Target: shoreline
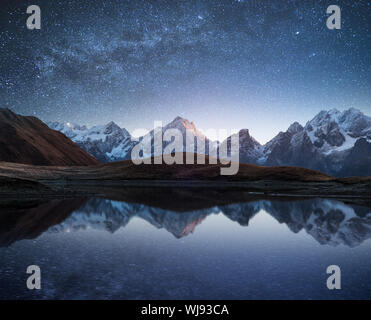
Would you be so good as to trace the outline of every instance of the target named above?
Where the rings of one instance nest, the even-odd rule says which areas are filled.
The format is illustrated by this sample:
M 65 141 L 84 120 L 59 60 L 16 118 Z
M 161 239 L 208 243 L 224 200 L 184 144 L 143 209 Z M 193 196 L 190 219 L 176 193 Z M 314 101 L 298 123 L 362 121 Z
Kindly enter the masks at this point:
M 246 181 L 226 181 L 204 180 L 106 180 L 82 179 L 80 180 L 42 179 L 36 181 L 49 189 L 36 191 L 35 189 L 25 190 L 20 186 L 11 191 L 7 190 L 1 191 L 2 187 L 0 184 L 0 198 L 9 197 L 17 198 L 24 197 L 26 198 L 38 196 L 45 198 L 57 197 L 60 198 L 103 196 L 106 189 L 118 191 L 125 189 L 136 188 L 153 188 L 158 190 L 171 188 L 182 189 L 204 189 L 243 192 L 247 195 L 255 196 L 282 197 L 300 197 L 311 198 L 315 197 L 326 198 L 362 198 L 366 199 L 371 198 L 371 188 L 367 185 L 360 183 L 344 183 L 337 181 L 320 182 L 312 181 L 286 181 L 268 180 Z

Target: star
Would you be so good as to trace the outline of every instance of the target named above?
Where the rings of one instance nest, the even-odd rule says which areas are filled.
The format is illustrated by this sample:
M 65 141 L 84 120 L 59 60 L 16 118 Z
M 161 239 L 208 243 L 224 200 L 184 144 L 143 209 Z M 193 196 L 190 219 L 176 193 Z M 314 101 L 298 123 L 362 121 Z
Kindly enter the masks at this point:
M 232 128 L 249 128 L 261 142 L 267 141 L 278 131 L 285 131 L 292 121 L 303 122 L 332 102 L 340 109 L 353 105 L 366 113 L 371 100 L 371 79 L 368 57 L 368 7 L 360 2 L 354 7 L 344 5 L 343 24 L 350 27 L 332 32 L 326 28 L 325 10 L 319 1 L 308 7 L 304 2 L 281 0 L 278 7 L 275 1 L 209 0 L 181 1 L 127 1 L 105 0 L 103 7 L 101 0 L 60 2 L 54 6 L 47 0 L 38 0 L 42 15 L 42 28 L 36 31 L 25 30 L 25 11 L 16 0 L 0 10 L 0 21 L 6 21 L 0 32 L 0 102 L 14 111 L 25 115 L 33 113 L 43 121 L 67 121 L 71 119 L 82 125 L 99 125 L 115 120 L 131 131 L 138 127 L 152 127 L 154 119 L 168 122 L 180 114 L 194 121 L 199 127 Z M 327 92 L 334 92 L 334 98 L 330 98 Z M 282 115 L 278 124 L 277 114 Z

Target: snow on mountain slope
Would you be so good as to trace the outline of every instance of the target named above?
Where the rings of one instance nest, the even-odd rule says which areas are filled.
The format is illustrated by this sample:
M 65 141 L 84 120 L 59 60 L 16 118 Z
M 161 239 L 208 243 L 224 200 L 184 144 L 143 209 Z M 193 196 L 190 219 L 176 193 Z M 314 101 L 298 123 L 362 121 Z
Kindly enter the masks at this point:
M 324 153 L 329 154 L 335 151 L 343 151 L 353 147 L 358 138 L 364 137 L 371 140 L 371 117 L 366 116 L 358 110 L 352 108 L 342 112 L 335 109 L 332 109 L 328 111 L 322 111 L 306 124 L 305 129 L 313 144 L 319 150 Z
M 163 141 L 162 148 L 155 150 L 153 146 L 155 130 L 151 130 L 147 135 L 141 137 L 137 140 L 133 139 L 128 131 L 119 127 L 113 121 L 104 126 L 95 126 L 89 129 L 85 126 L 80 125 L 68 122 L 64 123 L 54 122 L 49 122 L 49 127 L 63 133 L 77 144 L 83 149 L 91 154 L 102 162 L 106 162 L 130 159 L 133 147 L 139 143 L 143 146 L 147 144 L 152 146 L 148 151 L 145 147 L 141 156 L 149 157 L 172 152 L 165 148 L 171 143 L 167 141 Z M 183 151 L 186 152 L 186 134 L 189 134 L 193 140 L 188 149 L 201 153 L 208 154 L 209 148 L 209 142 L 213 147 L 215 143 L 210 141 L 204 134 L 195 127 L 194 123 L 181 117 L 176 117 L 173 121 L 156 131 L 156 134 L 161 134 L 163 138 L 164 132 L 170 129 L 177 129 L 183 134 Z M 198 141 L 205 145 L 205 149 L 200 149 L 197 144 Z
M 286 132 L 281 132 L 266 144 L 262 145 L 251 136 L 248 129 L 239 130 L 239 155 L 240 161 L 263 165 L 294 165 L 322 171 L 335 176 L 354 175 L 371 175 L 371 164 L 367 165 L 371 158 L 371 117 L 365 115 L 357 109 L 352 108 L 341 112 L 335 109 L 319 112 L 312 120 L 308 121 L 304 127 L 297 122 L 292 123 Z M 71 123 L 48 123 L 51 128 L 60 131 L 75 142 L 83 149 L 91 154 L 102 162 L 130 159 L 132 148 L 140 142 L 142 147 L 149 144 L 150 148 L 144 148 L 141 156 L 148 157 L 171 153 L 172 149 L 168 148 L 170 142 L 164 141 L 162 147 L 155 149 L 153 145 L 155 134 L 162 135 L 155 137 L 161 139 L 165 131 L 169 129 L 179 129 L 183 136 L 183 151 L 186 151 L 186 132 L 194 139 L 189 149 L 195 152 L 215 155 L 221 146 L 227 147 L 229 156 L 232 148 L 230 144 L 231 136 L 221 142 L 209 140 L 193 123 L 181 117 L 177 117 L 172 121 L 158 130 L 153 130 L 136 141 L 132 141 L 132 137 L 126 130 L 119 127 L 113 122 L 103 126 L 97 126 L 90 128 Z M 197 141 L 205 145 L 205 149 L 199 148 Z M 356 153 L 360 154 L 358 159 Z
M 163 127 L 159 127 L 138 139 L 143 149 L 143 155 L 142 153 L 143 158 L 157 156 L 163 154 L 169 154 L 175 150 L 170 145 L 173 141 L 167 141 L 164 136 L 165 132 L 172 129 L 176 129 L 180 131 L 182 135 L 183 139 L 182 146 L 182 152 L 191 151 L 196 152 L 200 154 L 209 154 L 209 149 L 214 146 L 215 142 L 210 141 L 202 132 L 197 129 L 193 122 L 178 116 L 172 121 Z M 160 141 L 163 139 L 162 146 L 154 148 L 154 141 Z M 191 141 L 187 149 L 187 134 Z M 147 148 L 144 146 L 151 146 L 151 148 Z M 201 143 L 198 146 L 198 140 Z
M 261 144 L 255 139 L 251 136 L 248 129 L 242 129 L 237 133 L 231 136 L 226 139 L 220 144 L 220 148 L 227 148 L 228 155 L 233 155 L 233 150 L 239 150 L 239 158 L 241 162 L 257 163 L 262 162 L 263 152 L 263 148 Z M 231 145 L 231 140 L 233 143 L 233 137 L 237 135 L 239 136 L 239 149 Z
M 261 200 L 243 203 L 237 203 L 183 212 L 172 211 L 137 203 L 130 203 L 94 198 L 89 200 L 69 217 L 59 224 L 51 227 L 48 232 L 67 232 L 91 229 L 105 230 L 112 233 L 127 226 L 130 221 L 135 217 L 145 220 L 155 227 L 165 229 L 177 238 L 181 238 L 194 232 L 196 227 L 209 216 L 213 214 L 221 214 L 243 226 L 248 226 L 250 221 L 260 212 L 264 211 L 273 217 L 280 223 L 285 223 L 292 232 L 297 233 L 303 230 L 320 244 L 333 246 L 344 245 L 351 247 L 355 247 L 371 238 L 371 209 L 364 207 L 345 203 L 340 201 L 320 198 L 287 202 L 283 201 L 275 201 Z
M 174 235 L 177 239 L 194 232 L 196 226 L 202 222 L 207 216 L 214 213 L 218 213 L 217 207 L 190 211 L 185 214 L 181 213 L 136 203 L 129 203 L 117 201 L 93 198 L 89 200 L 86 204 L 81 207 L 59 225 L 55 225 L 49 229 L 49 232 L 67 232 L 85 230 L 89 229 L 104 230 L 114 233 L 119 229 L 126 226 L 134 217 L 140 218 L 148 222 L 155 227 L 159 229 L 163 228 Z
M 361 138 L 371 145 L 371 118 L 365 115 L 358 110 L 352 108 L 342 112 L 335 109 L 333 109 L 319 113 L 303 127 L 296 123 L 290 126 L 286 132 L 281 132 L 264 146 L 264 164 L 269 165 L 296 165 L 325 172 L 332 175 L 353 175 L 360 172 L 355 165 L 352 169 L 349 163 L 349 155 Z M 367 152 L 363 152 L 362 157 L 371 157 Z M 344 171 L 344 167 L 349 168 Z M 363 174 L 369 174 L 368 171 Z M 367 150 L 367 147 L 362 149 Z
M 130 133 L 126 129 L 122 129 L 112 121 L 106 125 L 96 126 L 89 129 L 85 126 L 82 126 L 68 122 L 64 123 L 54 122 L 48 123 L 48 126 L 53 129 L 63 133 L 77 144 L 83 149 L 95 157 L 102 162 L 106 162 L 118 160 L 128 159 L 128 155 L 127 153 L 131 148 L 133 144 Z

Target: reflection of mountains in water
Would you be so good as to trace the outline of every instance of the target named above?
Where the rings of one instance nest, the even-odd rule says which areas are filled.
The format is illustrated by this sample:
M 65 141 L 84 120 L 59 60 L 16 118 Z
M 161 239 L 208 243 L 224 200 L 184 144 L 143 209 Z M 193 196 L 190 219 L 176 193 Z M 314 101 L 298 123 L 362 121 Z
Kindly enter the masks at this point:
M 270 200 L 254 198 L 247 199 L 243 194 L 233 193 L 233 197 L 230 201 L 226 200 L 227 194 L 223 193 L 206 197 L 207 192 L 194 194 L 188 191 L 182 191 L 169 207 L 170 199 L 162 207 L 159 203 L 153 204 L 151 199 L 144 204 L 136 203 L 126 194 L 124 198 L 127 202 L 94 198 L 86 200 L 56 200 L 45 203 L 28 203 L 21 205 L 18 202 L 16 207 L 8 205 L 0 210 L 0 245 L 9 245 L 17 240 L 35 238 L 47 230 L 51 232 L 61 232 L 81 230 L 92 228 L 106 230 L 113 233 L 120 228 L 126 226 L 133 217 L 144 219 L 157 228 L 163 228 L 179 239 L 193 232 L 197 226 L 210 214 L 221 214 L 243 226 L 248 226 L 249 222 L 259 211 L 264 210 L 281 223 L 286 224 L 291 231 L 295 233 L 304 230 L 320 243 L 335 246 L 341 244 L 354 247 L 371 237 L 371 207 L 345 203 L 341 201 L 317 198 L 304 200 L 270 199 Z M 186 207 L 186 211 L 179 209 Z
M 316 198 L 309 200 L 300 200 L 291 202 L 285 201 L 276 201 L 260 200 L 251 202 L 226 205 L 186 212 L 171 211 L 146 205 L 99 199 L 91 199 L 60 224 L 49 229 L 55 232 L 69 230 L 77 230 L 89 228 L 103 229 L 113 232 L 127 225 L 132 217 L 138 217 L 147 221 L 157 228 L 164 228 L 178 238 L 185 236 L 194 231 L 197 225 L 201 223 L 208 215 L 220 213 L 243 226 L 247 226 L 250 220 L 261 210 L 266 211 L 280 223 L 284 223 L 295 233 L 304 230 L 321 244 L 328 244 L 334 246 L 341 244 L 354 247 L 371 237 L 371 208 L 346 204 L 340 201 Z
M 138 217 L 144 219 L 157 228 L 164 228 L 178 238 L 182 237 L 194 231 L 195 227 L 210 214 L 214 212 L 218 212 L 216 207 L 208 209 L 198 210 L 187 212 L 177 212 L 159 208 L 151 207 L 146 205 L 94 198 L 86 202 L 86 203 L 60 224 L 53 227 L 49 230 L 55 232 L 84 230 L 89 228 L 106 230 L 112 233 L 122 227 L 125 227 L 133 217 Z

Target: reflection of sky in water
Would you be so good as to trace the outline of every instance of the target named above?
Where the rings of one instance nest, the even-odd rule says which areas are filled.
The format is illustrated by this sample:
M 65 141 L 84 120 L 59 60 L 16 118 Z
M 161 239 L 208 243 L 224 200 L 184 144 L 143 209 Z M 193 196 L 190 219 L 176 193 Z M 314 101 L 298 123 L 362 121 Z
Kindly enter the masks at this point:
M 366 240 L 355 247 L 322 245 L 304 230 L 294 233 L 285 224 L 281 224 L 263 209 L 249 220 L 249 226 L 242 226 L 218 212 L 210 214 L 198 225 L 193 233 L 179 239 L 164 229 L 159 229 L 142 219 L 134 216 L 125 227 L 111 233 L 101 229 L 90 229 L 68 232 L 46 232 L 36 240 L 20 240 L 9 247 L 0 249 L 0 277 L 5 289 L 0 292 L 0 298 L 105 298 L 128 299 L 242 299 L 264 298 L 328 299 L 351 298 L 358 299 L 371 298 L 371 240 Z M 42 272 L 42 291 L 28 291 L 25 286 L 26 266 L 31 264 L 40 265 Z M 342 272 L 342 291 L 329 291 L 326 286 L 326 267 L 332 264 L 340 265 Z

